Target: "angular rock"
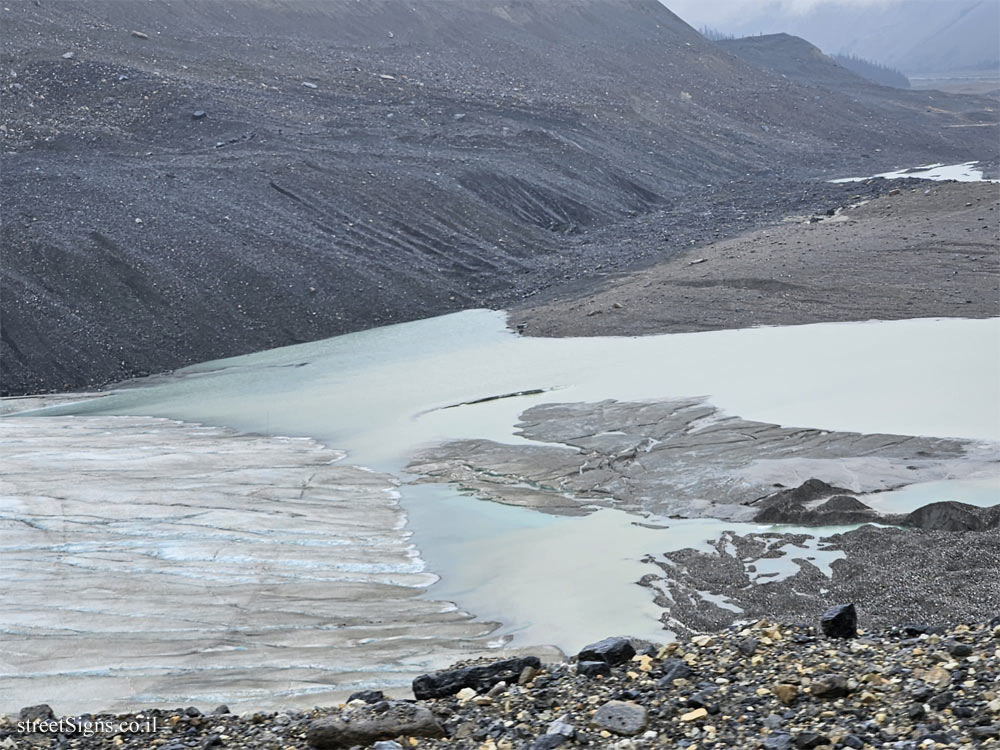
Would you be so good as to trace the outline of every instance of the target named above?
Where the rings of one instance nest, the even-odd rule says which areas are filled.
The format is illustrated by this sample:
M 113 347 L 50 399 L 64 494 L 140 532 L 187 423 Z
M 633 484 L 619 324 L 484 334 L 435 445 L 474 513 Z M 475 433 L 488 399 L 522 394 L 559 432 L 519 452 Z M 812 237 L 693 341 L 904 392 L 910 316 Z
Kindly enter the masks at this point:
M 923 681 L 929 685 L 935 686 L 939 688 L 945 688 L 951 683 L 952 675 L 949 670 L 940 665 L 936 665 L 927 670 L 922 676 Z
M 504 681 L 510 684 L 517 682 L 524 669 L 530 667 L 538 670 L 541 666 L 540 660 L 534 655 L 497 661 L 489 664 L 440 671 L 419 676 L 413 680 L 412 687 L 415 697 L 419 700 L 444 697 L 456 694 L 464 688 L 471 688 L 481 693 L 487 691 L 499 682 Z
M 744 638 L 737 643 L 737 647 L 741 654 L 747 656 L 751 656 L 755 653 L 759 643 L 758 639 L 750 637 L 751 638 Z
M 538 668 L 531 666 L 526 666 L 521 672 L 518 678 L 517 683 L 518 685 L 523 686 L 531 683 L 540 670 Z
M 944 691 L 933 696 L 927 701 L 927 705 L 936 710 L 941 710 L 947 707 L 953 701 L 953 694 L 949 691 Z
M 858 511 L 870 513 L 877 513 L 874 509 L 859 500 L 855 497 L 850 495 L 835 495 L 827 500 L 815 509 L 823 512 L 846 511 Z
M 503 694 L 508 688 L 507 682 L 503 681 L 497 683 L 487 692 L 486 697 L 492 698 L 496 698 Z
M 600 676 L 607 677 L 611 675 L 611 669 L 610 665 L 602 661 L 584 661 L 577 664 L 576 670 L 578 674 L 589 677 L 593 677 Z
M 814 732 L 807 731 L 798 734 L 794 741 L 795 747 L 805 750 L 813 750 L 821 746 L 831 744 L 829 738 Z
M 760 509 L 755 516 L 755 521 L 773 523 L 794 523 L 808 526 L 867 522 L 878 516 L 876 511 L 850 495 L 848 490 L 833 486 L 815 478 L 807 481 L 797 488 L 782 490 L 753 502 Z M 825 499 L 823 503 L 814 506 L 815 501 Z
M 636 703 L 613 700 L 601 706 L 595 713 L 591 721 L 592 726 L 616 734 L 626 736 L 633 736 L 644 730 L 647 725 L 647 712 L 644 707 Z
M 683 722 L 691 722 L 706 718 L 708 717 L 708 711 L 704 708 L 697 708 L 680 716 L 680 720 Z
M 973 739 L 977 740 L 996 739 L 1000 739 L 1000 725 L 996 724 L 989 724 L 991 725 L 978 726 L 974 727 L 969 730 L 969 736 Z
M 566 715 L 550 723 L 545 734 L 552 735 L 560 735 L 567 738 L 573 738 L 576 734 L 576 730 L 574 726 L 569 723 L 569 716 Z
M 850 490 L 834 486 L 816 478 L 812 478 L 802 483 L 799 487 L 781 490 L 758 500 L 753 503 L 762 508 L 768 508 L 783 504 L 790 504 L 801 505 L 822 499 L 838 495 L 848 495 Z
M 792 746 L 792 738 L 787 732 L 774 732 L 766 737 L 763 743 L 764 750 L 790 750 Z
M 982 531 L 1000 527 L 1000 504 L 989 507 L 980 507 L 954 501 L 944 501 L 923 506 L 898 520 L 900 525 L 928 530 L 951 531 Z
M 784 705 L 789 705 L 794 702 L 798 695 L 798 686 L 787 683 L 778 683 L 773 686 L 772 691 Z
M 386 741 L 380 741 L 372 745 L 372 750 L 403 750 L 403 747 L 397 742 L 393 740 Z
M 831 608 L 822 614 L 820 618 L 820 625 L 825 636 L 832 638 L 855 638 L 857 634 L 857 614 L 853 604 L 843 604 Z
M 843 697 L 849 694 L 847 679 L 841 675 L 831 674 L 826 674 L 815 678 L 810 686 L 810 694 L 815 697 L 823 699 L 831 700 Z
M 971 656 L 973 652 L 973 648 L 968 644 L 957 642 L 949 642 L 946 646 L 949 652 L 953 657 L 960 658 Z
M 637 653 L 629 639 L 622 637 L 610 637 L 584 647 L 577 655 L 577 660 L 581 662 L 586 661 L 602 661 L 612 665 L 622 664 L 630 660 Z
M 946 732 L 930 732 L 921 734 L 917 738 L 917 744 L 926 747 L 936 747 L 940 744 L 945 746 L 952 745 L 953 736 Z
M 551 750 L 564 744 L 568 741 L 565 736 L 558 734 L 547 734 L 539 737 L 528 746 L 529 750 Z
M 687 699 L 687 706 L 691 708 L 704 708 L 708 713 L 713 715 L 719 713 L 720 709 L 713 698 L 715 691 L 714 689 L 706 689 L 693 694 Z
M 693 673 L 691 669 L 684 661 L 675 658 L 671 658 L 664 661 L 662 667 L 662 676 L 660 681 L 668 684 L 677 679 L 688 679 Z
M 783 718 L 777 714 L 771 713 L 762 722 L 765 727 L 773 731 L 777 730 L 783 725 Z
M 350 695 L 348 702 L 359 700 L 369 704 L 384 701 L 385 697 L 382 691 L 376 690 L 369 690 L 356 692 Z
M 55 719 L 54 713 L 51 707 L 47 704 L 40 704 L 21 708 L 18 716 L 19 720 L 28 722 L 39 721 L 49 721 Z
M 428 708 L 404 702 L 390 702 L 385 710 L 378 711 L 373 705 L 347 709 L 337 716 L 312 721 L 307 730 L 307 744 L 319 750 L 335 750 L 352 747 L 356 745 L 367 746 L 379 740 L 390 740 L 399 736 L 438 738 L 445 736 L 445 731 Z

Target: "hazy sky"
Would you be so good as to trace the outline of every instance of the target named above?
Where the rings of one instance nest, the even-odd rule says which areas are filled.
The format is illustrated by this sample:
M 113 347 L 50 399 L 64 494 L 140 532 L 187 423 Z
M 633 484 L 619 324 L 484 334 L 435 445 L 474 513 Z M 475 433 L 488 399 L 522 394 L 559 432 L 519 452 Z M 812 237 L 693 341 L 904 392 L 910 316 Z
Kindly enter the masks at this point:
M 713 26 L 753 15 L 762 8 L 769 7 L 791 15 L 797 15 L 822 5 L 887 5 L 899 0 L 661 0 L 662 3 L 693 27 L 698 28 L 704 25 Z M 947 0 L 937 0 L 942 3 Z

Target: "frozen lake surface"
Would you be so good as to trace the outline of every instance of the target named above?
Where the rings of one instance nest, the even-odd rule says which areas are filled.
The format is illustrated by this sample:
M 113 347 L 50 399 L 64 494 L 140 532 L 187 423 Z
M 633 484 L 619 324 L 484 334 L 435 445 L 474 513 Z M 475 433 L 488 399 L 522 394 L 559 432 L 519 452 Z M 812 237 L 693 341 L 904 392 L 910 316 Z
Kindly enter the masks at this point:
M 493 625 L 473 619 L 448 602 L 421 595 L 433 580 L 408 537 L 395 479 L 340 462 L 342 455 L 310 440 L 238 435 L 224 430 L 144 417 L 18 418 L 0 419 L 0 441 L 4 470 L 0 486 L 0 712 L 15 714 L 20 707 L 46 702 L 64 713 L 152 705 L 230 705 L 234 708 L 310 706 L 343 697 L 343 691 L 382 688 L 404 690 L 416 675 L 486 648 Z
M 513 427 L 522 411 L 538 403 L 653 399 L 708 396 L 713 404 L 739 417 L 783 425 L 858 432 L 1000 440 L 1000 395 L 996 386 L 1000 360 L 1000 320 L 930 319 L 859 323 L 836 323 L 635 337 L 547 338 L 520 337 L 506 329 L 504 313 L 475 310 L 197 365 L 77 406 L 55 407 L 46 413 L 113 414 L 160 416 L 268 434 L 309 437 L 350 453 L 350 461 L 378 470 L 399 471 L 417 446 L 467 437 L 517 442 Z M 532 390 L 541 393 L 466 405 L 481 398 Z
M 862 432 L 963 438 L 984 441 L 1000 440 L 1000 320 L 942 319 L 798 326 L 629 338 L 547 339 L 519 337 L 506 329 L 503 312 L 469 311 L 195 366 L 134 384 L 105 397 L 39 411 L 34 414 L 156 416 L 268 435 L 308 437 L 349 454 L 345 460 L 409 481 L 402 469 L 420 446 L 461 438 L 483 438 L 510 443 L 527 442 L 513 433 L 519 414 L 532 405 L 556 401 L 643 400 L 703 396 L 732 415 L 783 425 Z M 402 484 L 401 501 L 416 550 L 405 575 L 433 573 L 440 579 L 422 595 L 430 601 L 451 601 L 482 620 L 502 623 L 489 637 L 506 636 L 516 644 L 552 643 L 568 650 L 609 634 L 626 633 L 662 640 L 667 636 L 649 592 L 633 583 L 651 568 L 640 561 L 645 555 L 704 545 L 729 528 L 745 534 L 770 528 L 709 519 L 645 519 L 609 508 L 584 517 L 556 517 L 470 498 L 446 486 Z M 943 484 L 951 499 L 990 497 L 992 484 Z M 187 543 L 183 565 L 202 567 L 206 581 L 220 574 L 211 554 L 199 554 Z M 787 577 L 796 565 L 786 557 L 775 560 L 769 573 Z M 821 569 L 836 558 L 812 545 Z M 338 550 L 330 547 L 327 563 L 337 568 Z M 480 401 L 526 390 L 533 394 Z M 225 582 L 214 581 L 205 594 L 224 587 Z

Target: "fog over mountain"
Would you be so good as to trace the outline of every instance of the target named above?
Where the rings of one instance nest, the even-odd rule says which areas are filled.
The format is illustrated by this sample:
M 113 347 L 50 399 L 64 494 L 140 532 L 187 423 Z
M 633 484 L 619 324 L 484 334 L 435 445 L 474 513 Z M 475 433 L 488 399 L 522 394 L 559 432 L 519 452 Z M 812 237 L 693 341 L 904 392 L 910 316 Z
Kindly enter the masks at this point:
M 997 67 L 1000 62 L 1000 3 L 990 0 L 753 0 L 746 2 L 733 0 L 705 3 L 694 0 L 665 0 L 667 6 L 695 28 L 708 26 L 735 37 L 782 32 L 803 37 L 829 54 L 852 54 L 911 73 L 938 73 Z

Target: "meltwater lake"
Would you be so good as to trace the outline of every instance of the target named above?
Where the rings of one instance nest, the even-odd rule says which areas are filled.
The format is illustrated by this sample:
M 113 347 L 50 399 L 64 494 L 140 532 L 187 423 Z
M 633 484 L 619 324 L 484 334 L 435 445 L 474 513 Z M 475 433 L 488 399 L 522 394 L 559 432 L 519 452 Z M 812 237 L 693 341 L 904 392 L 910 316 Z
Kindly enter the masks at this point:
M 157 417 L 254 434 L 310 439 L 347 454 L 337 462 L 395 477 L 401 515 L 391 522 L 410 549 L 405 564 L 385 571 L 429 600 L 450 602 L 485 625 L 482 647 L 551 644 L 570 652 L 589 641 L 619 632 L 662 641 L 671 637 L 648 590 L 634 584 L 650 567 L 642 557 L 688 547 L 704 549 L 725 530 L 764 531 L 771 527 L 707 518 L 655 518 L 607 508 L 579 517 L 556 516 L 479 499 L 448 485 L 416 484 L 404 468 L 421 447 L 463 438 L 525 444 L 515 429 L 521 412 L 536 404 L 702 397 L 729 415 L 781 425 L 853 432 L 958 438 L 973 441 L 990 455 L 1000 441 L 1000 320 L 939 319 L 824 324 L 640 337 L 542 339 L 519 336 L 507 329 L 503 312 L 475 310 L 207 363 L 128 384 L 101 397 L 29 412 L 30 417 L 101 416 Z M 1000 472 L 979 470 L 973 475 L 928 482 L 876 495 L 883 511 L 902 512 L 933 500 L 950 499 L 985 505 L 1000 503 Z M 103 697 L 110 706 L 169 699 L 170 665 L 153 643 L 146 643 L 161 680 L 129 695 L 127 682 L 111 682 Z M 335 672 L 322 677 L 332 690 L 366 686 L 404 689 L 406 676 L 399 653 L 386 654 L 364 679 L 338 683 Z M 296 536 L 295 521 L 281 519 L 265 551 L 313 572 L 337 563 L 337 545 L 299 560 L 295 547 L 276 543 L 282 535 Z M 245 706 L 268 706 L 267 685 L 254 682 L 262 663 L 249 658 L 239 665 Z M 188 547 L 186 574 L 214 579 L 201 596 L 225 596 L 212 554 L 196 555 Z M 798 529 L 817 539 L 799 553 L 824 571 L 841 553 L 824 550 L 820 537 L 843 528 Z M 183 531 L 147 535 L 149 547 L 176 545 Z M 774 575 L 788 575 L 797 569 L 791 555 L 770 560 Z M 275 700 L 287 706 L 299 683 L 292 680 Z M 303 597 L 323 596 L 321 576 Z M 131 669 L 142 671 L 142 648 L 137 647 Z M 214 695 L 209 675 L 202 695 Z M 436 664 L 409 660 L 414 669 Z M 237 514 L 228 525 L 244 523 Z
M 137 382 L 102 399 L 46 410 L 50 414 L 118 414 L 160 416 L 268 434 L 309 437 L 349 452 L 349 461 L 378 470 L 397 471 L 418 445 L 463 437 L 517 442 L 513 427 L 522 411 L 537 403 L 651 399 L 703 396 L 722 409 L 747 419 L 821 429 L 989 440 L 1000 440 L 1000 395 L 996 385 L 1000 362 L 1000 320 L 930 319 L 856 323 L 836 323 L 635 337 L 539 338 L 517 336 L 506 327 L 503 312 L 474 310 L 196 365 L 168 375 Z M 531 390 L 543 393 L 449 408 L 488 397 Z

